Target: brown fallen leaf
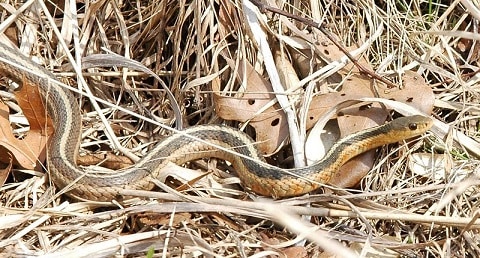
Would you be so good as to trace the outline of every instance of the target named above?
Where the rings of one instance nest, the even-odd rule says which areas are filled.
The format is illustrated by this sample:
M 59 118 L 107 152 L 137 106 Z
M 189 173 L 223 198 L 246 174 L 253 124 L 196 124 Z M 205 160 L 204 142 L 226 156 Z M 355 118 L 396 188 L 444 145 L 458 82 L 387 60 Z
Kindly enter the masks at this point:
M 9 111 L 8 107 L 4 103 L 0 103 L 0 147 L 0 161 L 3 163 L 9 163 L 9 157 L 13 157 L 14 163 L 26 168 L 33 169 L 37 158 L 35 155 L 23 141 L 16 138 L 13 134 L 12 130 L 10 126 L 9 115 Z
M 9 118 L 9 108 L 4 104 L 0 102 L 0 125 L 1 129 L 0 136 L 0 150 L 0 161 L 6 163 L 9 161 L 1 158 L 5 157 L 12 156 L 15 164 L 17 164 L 24 168 L 35 169 L 37 162 L 43 162 L 45 158 L 45 151 L 48 139 L 53 132 L 53 128 L 51 120 L 47 117 L 45 108 L 41 100 L 42 99 L 38 90 L 38 86 L 34 85 L 30 85 L 27 83 L 23 83 L 19 90 L 14 92 L 18 103 L 22 110 L 30 125 L 30 129 L 26 136 L 20 140 L 15 137 L 11 128 Z
M 7 167 L 5 168 L 0 169 L 0 186 L 3 186 L 5 183 L 7 179 L 9 174 L 10 174 L 13 163 L 13 159 L 10 155 L 9 160 Z
M 244 122 L 249 121 L 249 124 L 256 130 L 256 139 L 259 143 L 257 147 L 261 153 L 270 154 L 274 152 L 282 142 L 288 134 L 284 112 L 279 111 L 278 104 L 268 108 L 262 112 L 258 112 L 272 100 L 272 94 L 268 93 L 273 91 L 271 84 L 255 71 L 253 67 L 248 63 L 239 65 L 238 78 L 241 82 L 246 77 L 247 91 L 243 96 L 238 96 L 232 97 L 227 95 L 219 94 L 221 90 L 219 81 L 215 79 L 212 83 L 212 87 L 214 94 L 214 103 L 217 115 L 226 120 L 234 120 Z M 235 67 L 235 62 L 225 56 L 225 59 L 232 69 Z
M 283 254 L 288 258 L 304 258 L 308 257 L 308 255 L 307 248 L 302 246 L 292 246 L 294 247 L 289 247 L 282 250 Z
M 186 222 L 191 220 L 191 214 L 189 213 L 177 213 L 173 214 L 173 220 L 172 218 L 172 214 L 166 214 L 151 212 L 145 212 L 145 213 L 137 215 L 138 222 L 141 226 L 152 225 L 170 225 L 174 227 L 180 226 L 182 222 Z

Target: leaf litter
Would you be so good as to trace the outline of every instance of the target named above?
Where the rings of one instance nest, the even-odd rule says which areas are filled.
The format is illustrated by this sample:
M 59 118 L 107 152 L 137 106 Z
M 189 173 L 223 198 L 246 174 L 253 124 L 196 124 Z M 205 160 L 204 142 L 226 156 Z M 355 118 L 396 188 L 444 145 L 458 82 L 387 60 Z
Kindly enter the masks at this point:
M 330 118 L 343 136 L 387 120 L 394 111 L 405 115 L 421 112 L 435 116 L 435 127 L 426 136 L 382 148 L 353 161 L 322 191 L 299 197 L 277 200 L 256 196 L 242 190 L 228 163 L 211 160 L 194 162 L 187 167 L 170 166 L 164 177 L 158 180 L 159 191 L 124 191 L 138 198 L 105 204 L 89 201 L 76 201 L 58 192 L 45 174 L 30 169 L 44 160 L 40 154 L 46 141 L 44 112 L 28 114 L 28 105 L 40 103 L 37 97 L 21 104 L 22 96 L 15 96 L 30 126 L 28 132 L 9 129 L 17 109 L 4 112 L 0 119 L 2 125 L 1 148 L 11 146 L 8 153 L 2 152 L 6 182 L 1 186 L 0 253 L 9 256 L 122 256 L 143 257 L 152 253 L 161 257 L 200 256 L 316 257 L 330 254 L 349 257 L 398 255 L 434 257 L 444 255 L 473 257 L 478 256 L 478 187 L 478 109 L 476 40 L 471 37 L 477 9 L 459 0 L 450 6 L 435 5 L 427 16 L 423 5 L 402 8 L 391 0 L 380 3 L 346 2 L 317 6 L 295 1 L 280 7 L 286 12 L 325 24 L 331 38 L 304 23 L 256 7 L 250 1 L 138 2 L 101 1 L 72 4 L 68 2 L 24 4 L 7 1 L 2 4 L 2 42 L 20 42 L 27 55 L 52 71 L 68 86 L 88 85 L 92 91 L 80 99 L 84 124 L 80 154 L 83 164 L 95 162 L 112 170 L 130 163 L 110 157 L 120 153 L 134 161 L 148 152 L 155 142 L 171 133 L 167 126 L 181 128 L 198 124 L 223 123 L 243 129 L 255 137 L 259 149 L 269 156 L 269 162 L 284 168 L 311 154 L 320 146 L 299 148 L 304 154 L 293 157 L 290 145 L 303 146 L 307 138 L 318 139 L 324 125 Z M 40 148 L 24 163 L 21 153 L 34 146 Z M 332 37 L 356 58 L 354 65 L 344 51 L 331 41 Z M 371 78 L 373 73 L 391 82 L 387 85 Z M 62 45 L 67 46 L 77 59 L 69 58 Z M 317 125 L 321 128 L 307 136 L 305 131 Z M 268 6 L 277 7 L 273 1 L 264 1 Z M 288 102 L 278 103 L 279 95 Z M 44 108 L 29 107 L 35 112 Z M 19 163 L 12 168 L 11 159 Z M 26 21 L 35 21 L 26 28 Z

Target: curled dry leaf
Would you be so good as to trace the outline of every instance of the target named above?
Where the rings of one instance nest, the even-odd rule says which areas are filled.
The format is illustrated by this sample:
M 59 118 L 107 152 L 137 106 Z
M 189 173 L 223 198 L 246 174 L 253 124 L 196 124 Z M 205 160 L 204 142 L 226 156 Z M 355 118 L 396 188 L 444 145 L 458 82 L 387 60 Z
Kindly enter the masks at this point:
M 35 169 L 37 161 L 42 162 L 45 158 L 45 150 L 48 139 L 53 132 L 53 128 L 51 120 L 46 115 L 46 110 L 41 100 L 42 99 L 36 85 L 29 85 L 25 83 L 15 93 L 17 101 L 29 123 L 30 129 L 27 135 L 21 140 L 16 138 L 12 131 L 9 120 L 9 108 L 5 105 L 0 103 L 0 127 L 2 128 L 0 136 L 0 157 L 7 157 L 12 156 L 15 164 L 28 169 Z M 0 162 L 8 162 L 8 160 L 1 159 Z

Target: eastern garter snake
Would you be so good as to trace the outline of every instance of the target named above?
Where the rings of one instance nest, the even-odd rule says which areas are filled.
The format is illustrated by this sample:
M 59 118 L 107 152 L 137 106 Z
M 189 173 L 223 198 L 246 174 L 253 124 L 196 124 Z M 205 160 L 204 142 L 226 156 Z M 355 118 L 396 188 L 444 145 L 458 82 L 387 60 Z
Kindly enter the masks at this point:
M 161 141 L 145 156 L 131 168 L 111 174 L 98 174 L 84 170 L 75 164 L 79 148 L 81 131 L 81 116 L 79 107 L 75 98 L 71 93 L 52 83 L 55 78 L 51 73 L 24 56 L 18 51 L 0 43 L 0 73 L 19 83 L 34 85 L 38 85 L 45 104 L 55 126 L 55 130 L 48 148 L 47 160 L 50 176 L 56 186 L 62 189 L 67 186 L 71 187 L 67 194 L 84 199 L 103 201 L 110 201 L 118 197 L 120 189 L 136 189 L 151 190 L 154 186 L 150 179 L 157 178 L 167 162 L 182 164 L 189 161 L 206 157 L 214 157 L 228 160 L 232 163 L 244 186 L 261 195 L 280 197 L 299 195 L 316 189 L 329 181 L 342 164 L 358 154 L 374 148 L 413 137 L 426 132 L 432 125 L 431 119 L 423 116 L 413 116 L 396 119 L 390 123 L 353 134 L 337 142 L 327 154 L 325 158 L 307 167 L 291 169 L 282 169 L 267 164 L 255 148 L 252 139 L 242 132 L 233 128 L 219 125 L 204 125 L 189 128 L 183 131 L 193 136 L 253 158 L 246 159 L 185 136 L 178 134 L 168 137 Z M 15 66 L 10 63 L 19 64 Z

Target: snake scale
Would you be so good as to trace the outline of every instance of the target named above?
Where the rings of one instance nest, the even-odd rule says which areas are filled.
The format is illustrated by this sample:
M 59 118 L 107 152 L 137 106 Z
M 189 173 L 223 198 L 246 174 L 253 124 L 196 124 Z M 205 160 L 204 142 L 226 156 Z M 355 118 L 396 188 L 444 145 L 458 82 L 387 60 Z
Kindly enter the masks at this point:
M 399 118 L 389 123 L 362 131 L 343 138 L 333 146 L 323 159 L 307 167 L 288 169 L 283 169 L 267 164 L 255 147 L 254 141 L 246 134 L 234 128 L 218 125 L 204 125 L 191 127 L 183 131 L 193 137 L 186 137 L 180 134 L 175 134 L 162 140 L 132 167 L 115 173 L 96 173 L 77 166 L 76 161 L 79 149 L 82 125 L 80 109 L 76 100 L 72 93 L 53 83 L 55 79 L 52 73 L 32 61 L 17 50 L 0 43 L 0 73 L 21 84 L 38 85 L 49 115 L 54 123 L 55 131 L 50 141 L 47 151 L 47 161 L 50 178 L 59 189 L 67 188 L 67 194 L 82 199 L 101 201 L 109 201 L 119 198 L 121 189 L 136 189 L 149 190 L 155 187 L 151 180 L 158 177 L 167 162 L 182 164 L 192 160 L 208 157 L 220 158 L 231 162 L 244 187 L 258 194 L 275 197 L 288 197 L 310 192 L 327 183 L 343 164 L 353 157 L 368 150 L 416 136 L 426 132 L 432 125 L 431 119 L 423 116 L 414 116 Z M 222 150 L 193 138 L 198 138 L 218 146 L 234 151 L 252 158 L 248 159 Z

